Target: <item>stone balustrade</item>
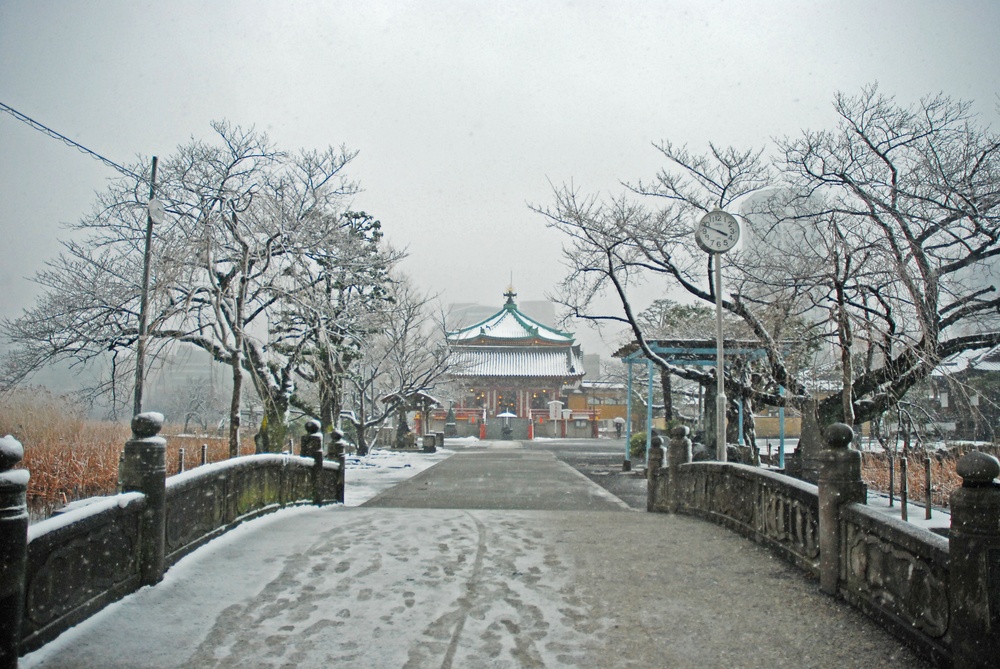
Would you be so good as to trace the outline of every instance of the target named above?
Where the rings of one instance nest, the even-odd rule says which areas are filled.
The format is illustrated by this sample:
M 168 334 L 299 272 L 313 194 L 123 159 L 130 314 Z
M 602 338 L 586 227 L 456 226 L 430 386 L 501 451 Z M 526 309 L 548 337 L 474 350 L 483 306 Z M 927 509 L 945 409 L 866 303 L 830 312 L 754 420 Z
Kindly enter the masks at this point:
M 847 425 L 834 424 L 824 432 L 826 448 L 816 453 L 819 486 L 772 471 L 722 462 L 692 462 L 686 427 L 673 431 L 666 464 L 649 473 L 647 509 L 657 512 L 679 512 L 708 519 L 745 534 L 818 578 L 820 589 L 857 607 L 940 666 L 967 669 L 995 667 L 1000 657 L 1000 482 L 1000 462 L 988 454 L 973 452 L 960 459 L 957 469 L 964 485 L 951 495 L 951 527 L 947 539 L 869 508 L 866 504 L 867 493 L 860 474 L 860 453 L 850 447 L 854 435 Z
M 77 503 L 70 510 L 28 527 L 25 500 L 29 472 L 14 468 L 24 451 L 13 438 L 0 439 L 0 620 L 0 669 L 16 668 L 18 656 L 39 648 L 62 632 L 143 585 L 159 582 L 167 569 L 191 551 L 245 521 L 290 505 L 343 502 L 345 462 L 341 434 L 334 431 L 326 454 L 318 422 L 310 421 L 298 456 L 269 454 L 242 457 L 199 467 L 168 479 L 165 474 L 165 440 L 158 436 L 164 418 L 157 413 L 138 414 L 132 421 L 133 437 L 126 442 L 120 473 L 121 494 Z

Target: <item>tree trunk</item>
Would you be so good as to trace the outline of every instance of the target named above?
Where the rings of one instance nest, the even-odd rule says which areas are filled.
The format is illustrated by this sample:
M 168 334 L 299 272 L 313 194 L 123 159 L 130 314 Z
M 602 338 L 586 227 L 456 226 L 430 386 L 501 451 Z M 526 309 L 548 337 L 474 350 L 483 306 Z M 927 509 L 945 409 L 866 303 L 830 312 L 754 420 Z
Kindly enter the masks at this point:
M 367 406 L 365 400 L 364 387 L 358 395 L 358 407 L 357 420 L 353 423 L 355 427 L 355 439 L 358 456 L 363 456 L 368 454 L 368 446 L 366 436 Z
M 674 417 L 672 403 L 672 375 L 667 370 L 660 370 L 660 378 L 663 395 L 664 409 L 664 419 L 668 424 Z
M 409 431 L 409 429 L 406 418 L 406 410 L 401 408 L 399 411 L 399 420 L 396 433 L 396 447 L 401 448 L 406 446 L 406 436 Z
M 229 457 L 232 458 L 238 457 L 240 453 L 240 419 L 241 397 L 243 377 L 240 354 L 238 352 L 233 354 L 232 368 L 233 390 L 232 390 L 229 421 Z
M 341 375 L 345 372 L 340 364 L 334 365 L 329 356 L 329 347 L 326 352 L 321 358 L 323 365 L 318 378 L 319 403 L 320 419 L 322 434 L 327 435 L 331 434 L 333 428 L 338 424 L 341 406 Z
M 321 434 L 328 435 L 336 424 L 337 415 L 334 398 L 335 392 L 332 382 L 329 378 L 324 378 L 319 385 L 320 412 Z
M 369 448 L 366 435 L 367 430 L 364 426 L 364 422 L 361 421 L 355 425 L 356 437 L 355 436 L 357 453 L 360 456 L 366 456 L 369 452 Z
M 278 453 L 282 452 L 287 436 L 287 428 L 286 419 L 288 407 L 287 402 L 279 398 L 271 398 L 265 402 L 265 409 L 261 427 L 262 442 L 266 453 Z
M 838 328 L 841 347 L 842 375 L 843 390 L 842 395 L 842 409 L 843 413 L 842 422 L 852 426 L 855 424 L 852 389 L 854 375 L 852 354 L 853 342 L 853 333 L 846 309 L 842 305 L 839 310 Z
M 755 466 L 760 466 L 760 453 L 756 446 L 756 439 L 753 403 L 752 399 L 744 399 L 744 413 L 743 436 L 745 445 L 750 448 L 753 458 L 752 464 Z
M 235 311 L 230 327 L 233 333 L 232 361 L 233 385 L 230 412 L 229 450 L 231 458 L 239 457 L 240 448 L 240 415 L 243 374 L 242 366 L 244 339 L 244 334 L 243 330 L 247 288 L 248 284 L 247 271 L 249 264 L 249 249 L 244 245 L 241 262 L 241 271 L 235 305 Z M 235 213 L 232 214 L 232 224 L 235 229 L 237 221 Z
M 739 405 L 735 399 L 727 395 L 727 407 L 726 412 L 727 416 L 726 433 L 726 438 L 727 444 L 734 443 L 739 443 L 740 432 L 739 415 Z M 744 421 L 746 421 L 746 411 L 744 411 Z
M 703 394 L 703 402 L 702 409 L 703 413 L 704 441 L 703 443 L 713 450 L 717 441 L 716 436 L 717 432 L 716 407 L 717 407 L 716 400 L 717 393 L 715 383 L 708 386 L 702 386 Z
M 254 387 L 263 404 L 263 415 L 258 432 L 255 436 L 256 453 L 279 453 L 284 450 L 288 434 L 287 417 L 290 401 L 290 391 L 286 384 L 279 388 L 270 385 L 265 381 L 255 374 L 254 378 Z

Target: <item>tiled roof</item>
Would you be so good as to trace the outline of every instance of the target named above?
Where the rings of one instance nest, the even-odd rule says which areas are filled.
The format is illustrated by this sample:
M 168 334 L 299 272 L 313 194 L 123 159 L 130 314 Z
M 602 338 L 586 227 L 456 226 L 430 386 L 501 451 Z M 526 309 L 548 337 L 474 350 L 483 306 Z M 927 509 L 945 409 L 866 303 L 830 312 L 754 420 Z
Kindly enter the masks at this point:
M 501 310 L 489 318 L 466 328 L 448 333 L 448 340 L 453 343 L 462 343 L 479 339 L 493 341 L 497 343 L 530 340 L 539 340 L 546 342 L 571 344 L 575 341 L 572 335 L 549 327 L 530 318 L 519 311 L 511 298 Z
M 464 346 L 455 348 L 452 357 L 452 375 L 458 377 L 582 377 L 584 370 L 578 350 L 572 347 L 546 348 L 536 349 L 512 347 L 507 348 Z
M 1000 371 L 1000 347 L 994 347 L 984 351 L 983 349 L 964 351 L 953 355 L 940 363 L 932 374 L 936 376 L 957 373 L 969 369 L 993 372 Z

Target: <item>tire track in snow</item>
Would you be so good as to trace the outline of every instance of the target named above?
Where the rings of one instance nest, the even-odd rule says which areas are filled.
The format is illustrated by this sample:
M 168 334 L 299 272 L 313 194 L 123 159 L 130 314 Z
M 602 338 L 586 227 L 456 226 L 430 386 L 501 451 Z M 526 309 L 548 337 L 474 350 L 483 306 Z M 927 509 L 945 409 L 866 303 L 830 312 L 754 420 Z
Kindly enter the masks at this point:
M 451 669 L 461 636 L 478 591 L 482 574 L 483 561 L 486 550 L 486 529 L 482 522 L 467 511 L 465 515 L 472 519 L 476 526 L 478 539 L 475 558 L 471 576 L 467 585 L 467 594 L 459 600 L 461 615 L 454 629 L 451 640 L 441 666 L 442 669 Z

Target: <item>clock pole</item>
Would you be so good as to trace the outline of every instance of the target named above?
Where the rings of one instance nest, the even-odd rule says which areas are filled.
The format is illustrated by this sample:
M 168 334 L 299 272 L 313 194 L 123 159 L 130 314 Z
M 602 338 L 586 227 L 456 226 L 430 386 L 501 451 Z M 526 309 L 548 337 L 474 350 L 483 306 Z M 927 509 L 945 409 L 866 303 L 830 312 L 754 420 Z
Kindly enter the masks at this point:
M 716 372 L 717 378 L 716 415 L 717 460 L 723 462 L 727 461 L 726 420 L 727 399 L 725 394 L 724 381 L 724 351 L 722 301 L 722 274 L 721 267 L 722 253 L 714 253 L 715 269 L 716 321 Z
M 714 268 L 716 315 L 716 370 L 717 382 L 716 405 L 716 456 L 719 461 L 727 461 L 726 424 L 726 413 L 727 401 L 724 385 L 724 351 L 722 305 L 722 274 L 721 265 L 722 255 L 732 249 L 740 238 L 740 229 L 738 221 L 731 215 L 719 209 L 715 209 L 702 217 L 698 224 L 695 237 L 697 244 L 713 258 Z

